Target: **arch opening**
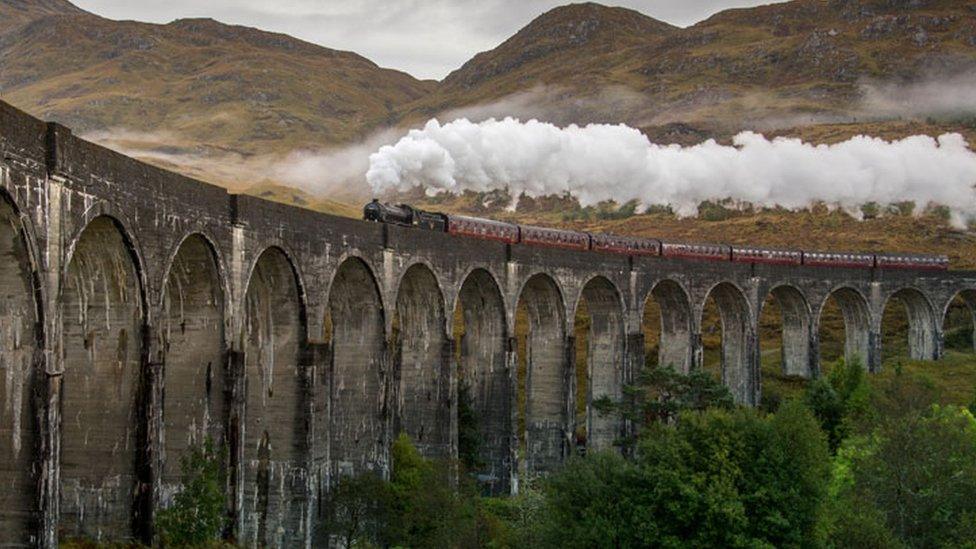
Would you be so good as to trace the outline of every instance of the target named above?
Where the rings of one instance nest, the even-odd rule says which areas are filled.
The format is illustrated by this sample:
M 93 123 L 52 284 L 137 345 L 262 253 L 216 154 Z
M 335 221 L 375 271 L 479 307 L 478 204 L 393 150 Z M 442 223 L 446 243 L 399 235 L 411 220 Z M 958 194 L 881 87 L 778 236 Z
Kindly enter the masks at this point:
M 886 360 L 898 357 L 914 360 L 934 360 L 938 358 L 938 328 L 940 324 L 931 305 L 924 295 L 918 290 L 906 288 L 898 291 L 891 295 L 885 304 L 880 326 L 882 359 Z
M 976 312 L 976 290 L 964 290 L 953 297 L 947 306 L 943 316 L 944 349 L 950 351 L 966 353 L 976 353 Z
M 516 324 L 516 332 L 520 338 L 518 353 L 520 370 L 524 370 L 524 382 L 521 372 L 519 378 L 519 391 L 525 396 L 519 399 L 524 402 L 524 430 L 520 432 L 524 451 L 525 472 L 530 475 L 553 471 L 562 463 L 569 449 L 571 434 L 569 427 L 573 406 L 570 394 L 572 370 L 567 360 L 565 311 L 561 294 L 555 282 L 547 275 L 534 275 L 525 285 L 519 298 L 519 318 Z
M 209 439 L 217 449 L 224 446 L 225 402 L 225 383 L 224 294 L 214 250 L 202 235 L 191 235 L 181 244 L 171 264 L 163 291 L 159 338 L 165 357 L 164 377 L 165 397 L 163 416 L 163 459 L 161 504 L 168 507 L 180 487 L 181 459 L 190 448 L 203 446 Z
M 131 518 L 135 502 L 139 440 L 144 434 L 146 418 L 137 417 L 141 389 L 144 318 L 142 290 L 132 248 L 117 223 L 108 216 L 94 218 L 83 230 L 75 245 L 62 286 L 62 347 L 64 370 L 62 394 L 61 469 L 61 532 L 65 538 L 81 537 L 103 540 L 128 540 L 134 537 Z
M 691 320 L 692 319 L 690 301 L 688 295 L 678 283 L 670 280 L 663 280 L 654 286 L 644 304 L 642 327 L 644 335 L 645 353 L 645 363 L 650 366 L 659 366 L 671 367 L 677 371 L 687 373 L 691 367 L 692 353 Z
M 37 503 L 37 481 L 33 459 L 39 440 L 39 430 L 31 399 L 36 381 L 35 357 L 39 347 L 37 303 L 31 282 L 35 277 L 22 224 L 14 208 L 4 199 L 0 198 L 0 308 L 0 487 L 0 546 L 36 546 L 36 530 L 39 510 Z
M 869 358 L 870 348 L 870 314 L 867 303 L 861 293 L 851 288 L 840 288 L 833 291 L 821 307 L 818 322 L 820 349 L 820 375 L 828 372 L 832 363 L 842 358 L 848 363 L 856 362 L 866 369 L 870 366 Z
M 415 265 L 408 269 L 401 280 L 393 325 L 395 329 L 392 337 L 397 385 L 397 407 L 395 431 L 406 433 L 424 456 L 437 458 L 451 458 L 452 435 L 451 430 L 451 390 L 450 353 L 446 346 L 444 307 L 442 295 L 436 278 L 427 266 Z
M 587 283 L 582 292 L 575 313 L 575 388 L 574 440 L 578 451 L 601 450 L 612 448 L 615 441 L 624 434 L 624 424 L 618 418 L 599 414 L 593 408 L 593 402 L 605 396 L 617 402 L 622 398 L 625 375 L 624 354 L 625 340 L 622 305 L 619 293 L 610 281 L 604 278 L 596 278 Z
M 779 286 L 770 291 L 763 305 L 759 323 L 760 354 L 763 370 L 788 377 L 810 378 L 813 374 L 811 367 L 811 324 L 809 307 L 805 298 L 799 290 L 790 286 Z
M 757 405 L 759 401 L 759 392 L 760 382 L 756 352 L 755 337 L 751 323 L 751 316 L 748 302 L 740 290 L 730 283 L 720 283 L 709 292 L 702 310 L 702 336 L 704 349 L 703 362 L 705 369 L 715 372 L 722 382 L 728 388 L 737 402 L 748 405 Z M 717 353 L 709 353 L 710 350 L 717 350 Z M 714 325 L 717 316 L 718 326 Z
M 456 345 L 456 358 L 458 366 L 458 452 L 460 460 L 490 495 L 504 494 L 510 490 L 512 472 L 512 400 L 511 381 L 506 355 L 508 343 L 504 304 L 501 292 L 491 275 L 486 271 L 478 269 L 469 274 L 462 284 L 455 308 L 452 334 Z
M 327 337 L 332 346 L 332 397 L 330 429 L 331 459 L 338 475 L 350 475 L 373 469 L 383 474 L 387 467 L 385 431 L 384 427 L 387 407 L 385 388 L 386 371 L 384 314 L 378 286 L 368 266 L 361 259 L 351 258 L 342 263 L 334 276 L 330 292 L 326 325 L 332 331 Z
M 302 543 L 303 499 L 305 478 L 304 463 L 307 436 L 303 410 L 305 400 L 302 388 L 302 374 L 299 358 L 305 338 L 304 310 L 297 275 L 288 257 L 279 248 L 269 248 L 260 255 L 252 270 L 244 301 L 245 396 L 243 451 L 243 510 L 242 539 L 253 545 L 280 546 Z

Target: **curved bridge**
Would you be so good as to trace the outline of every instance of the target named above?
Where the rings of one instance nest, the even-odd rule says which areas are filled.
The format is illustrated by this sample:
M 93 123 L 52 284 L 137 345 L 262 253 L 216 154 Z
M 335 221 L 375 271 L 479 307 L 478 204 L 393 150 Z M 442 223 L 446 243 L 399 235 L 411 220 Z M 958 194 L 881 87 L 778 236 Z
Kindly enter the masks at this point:
M 293 546 L 320 542 L 326 534 L 317 529 L 320 496 L 337 475 L 388 470 L 392 434 L 406 431 L 427 456 L 456 456 L 458 393 L 462 385 L 479 420 L 483 480 L 497 493 L 515 490 L 519 479 L 554 468 L 574 449 L 573 433 L 585 429 L 588 448 L 608 448 L 626 426 L 575 407 L 577 351 L 586 355 L 588 400 L 617 393 L 644 360 L 643 311 L 648 299 L 660 305 L 660 361 L 685 370 L 702 365 L 701 330 L 704 303 L 714 297 L 722 323 L 722 377 L 740 403 L 757 404 L 761 391 L 756 320 L 772 295 L 782 311 L 785 372 L 805 376 L 817 375 L 819 314 L 830 297 L 840 305 L 846 326 L 846 354 L 879 368 L 881 317 L 889 300 L 899 297 L 909 310 L 911 355 L 936 360 L 942 350 L 942 319 L 952 298 L 960 295 L 976 306 L 976 273 L 807 268 L 642 258 L 511 245 L 335 217 L 240 195 L 145 165 L 74 137 L 63 127 L 42 122 L 0 103 L 0 278 L 0 544 L 55 546 L 59 538 L 149 539 L 154 510 L 171 501 L 178 485 L 180 456 L 209 437 L 226 445 L 233 534 L 248 545 Z M 585 306 L 591 320 L 585 347 L 573 340 L 576 308 Z M 517 317 L 529 323 L 524 345 L 515 336 Z M 524 388 L 518 386 L 520 359 L 527 371 Z M 524 413 L 516 406 L 519 393 L 526 395 Z

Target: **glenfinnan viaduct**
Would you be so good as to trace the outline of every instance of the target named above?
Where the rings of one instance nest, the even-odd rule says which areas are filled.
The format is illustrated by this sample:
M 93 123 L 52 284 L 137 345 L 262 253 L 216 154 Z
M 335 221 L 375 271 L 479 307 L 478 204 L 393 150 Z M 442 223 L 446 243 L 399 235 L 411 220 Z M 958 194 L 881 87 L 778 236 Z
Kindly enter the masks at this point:
M 716 298 L 723 332 L 722 377 L 740 403 L 757 404 L 761 391 L 756 319 L 771 294 L 783 312 L 784 367 L 789 374 L 816 375 L 820 311 L 831 296 L 840 305 L 846 325 L 846 353 L 875 369 L 879 367 L 881 318 L 887 302 L 896 296 L 908 307 L 910 351 L 915 359 L 938 359 L 942 346 L 942 319 L 951 300 L 959 295 L 976 305 L 976 273 L 766 266 L 566 251 L 461 238 L 434 232 L 336 217 L 241 195 L 143 164 L 74 137 L 65 127 L 37 120 L 0 102 L 0 278 L 0 546 L 55 546 L 60 538 L 86 537 L 104 540 L 150 539 L 154 511 L 171 501 L 178 487 L 180 456 L 208 437 L 227 447 L 227 489 L 233 536 L 249 546 L 308 546 L 322 543 L 320 503 L 326 489 L 337 476 L 389 468 L 388 446 L 395 432 L 407 432 L 426 455 L 449 457 L 457 453 L 457 397 L 460 380 L 468 385 L 482 438 L 483 478 L 496 493 L 517 490 L 519 477 L 549 471 L 574 449 L 574 431 L 585 429 L 588 448 L 607 448 L 626 426 L 588 411 L 580 426 L 574 409 L 576 349 L 572 329 L 576 308 L 584 300 L 591 319 L 587 355 L 589 398 L 619 394 L 629 375 L 643 362 L 642 311 L 651 297 L 660 305 L 660 362 L 686 369 L 701 365 L 701 316 L 707 298 Z M 513 334 L 519 302 L 528 314 L 525 387 L 518 388 L 519 347 Z M 516 394 L 526 395 L 524 432 L 518 432 Z

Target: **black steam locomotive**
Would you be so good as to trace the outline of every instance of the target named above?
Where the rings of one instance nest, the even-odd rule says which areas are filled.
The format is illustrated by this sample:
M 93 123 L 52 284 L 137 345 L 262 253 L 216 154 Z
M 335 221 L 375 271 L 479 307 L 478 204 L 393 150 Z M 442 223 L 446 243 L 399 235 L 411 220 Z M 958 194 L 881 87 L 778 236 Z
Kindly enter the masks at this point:
M 364 207 L 364 220 L 408 226 L 466 237 L 493 240 L 506 243 L 621 254 L 635 256 L 652 256 L 746 263 L 835 267 L 928 270 L 947 270 L 949 262 L 948 257 L 941 255 L 913 254 L 878 254 L 847 252 L 815 252 L 717 244 L 665 242 L 661 240 L 629 237 L 598 233 L 588 233 L 508 223 L 479 218 L 424 211 L 406 204 L 392 205 L 373 200 Z

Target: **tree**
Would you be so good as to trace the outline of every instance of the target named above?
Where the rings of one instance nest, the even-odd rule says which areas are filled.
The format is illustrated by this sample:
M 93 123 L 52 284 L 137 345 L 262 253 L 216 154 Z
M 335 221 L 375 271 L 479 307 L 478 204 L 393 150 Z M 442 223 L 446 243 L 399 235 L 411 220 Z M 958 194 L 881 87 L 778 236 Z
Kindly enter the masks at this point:
M 171 547 L 199 547 L 214 543 L 218 540 L 224 525 L 225 498 L 224 493 L 224 480 L 221 455 L 215 450 L 212 440 L 208 439 L 202 446 L 191 447 L 181 459 L 181 489 L 174 499 L 173 505 L 158 512 L 156 520 L 156 527 L 161 545 Z
M 388 518 L 391 497 L 387 483 L 378 475 L 372 472 L 365 472 L 356 476 L 342 477 L 331 489 L 324 504 L 325 530 L 340 540 L 340 546 L 351 548 L 360 547 L 368 547 L 379 544 Z
M 891 532 L 910 547 L 954 547 L 976 539 L 976 420 L 968 410 L 959 407 L 935 405 L 923 412 L 912 412 L 882 420 L 870 437 L 860 438 L 852 444 L 860 445 L 860 452 L 852 452 L 850 497 L 866 502 L 880 513 Z
M 472 488 L 466 484 L 456 486 L 453 480 L 454 468 L 448 463 L 430 461 L 419 454 L 407 435 L 401 434 L 394 442 L 391 449 L 393 467 L 389 485 L 390 495 L 390 515 L 384 534 L 387 544 L 409 547 L 455 547 L 469 544 L 464 542 L 475 535 L 475 509 Z
M 864 369 L 858 359 L 848 363 L 841 359 L 832 367 L 829 375 L 825 378 L 820 378 L 810 381 L 804 393 L 804 401 L 820 422 L 822 428 L 827 434 L 831 452 L 835 451 L 859 421 L 870 411 L 871 391 L 866 379 Z
M 618 442 L 625 448 L 632 450 L 637 443 L 637 436 L 641 429 L 657 423 L 671 423 L 683 412 L 712 408 L 731 409 L 734 405 L 734 400 L 728 389 L 706 372 L 699 369 L 686 374 L 677 371 L 671 367 L 646 367 L 639 373 L 635 382 L 624 387 L 622 400 L 615 401 L 605 396 L 594 401 L 594 407 L 599 413 L 616 415 L 637 427 L 636 432 Z
M 817 524 L 823 510 L 830 472 L 827 442 L 814 417 L 800 402 L 786 402 L 777 414 L 765 416 L 751 409 L 713 409 L 682 414 L 675 422 L 650 424 L 642 434 L 633 461 L 606 452 L 571 461 L 564 470 L 552 476 L 545 485 L 546 502 L 544 535 L 549 545 L 564 547 L 760 547 L 813 545 L 818 538 Z

